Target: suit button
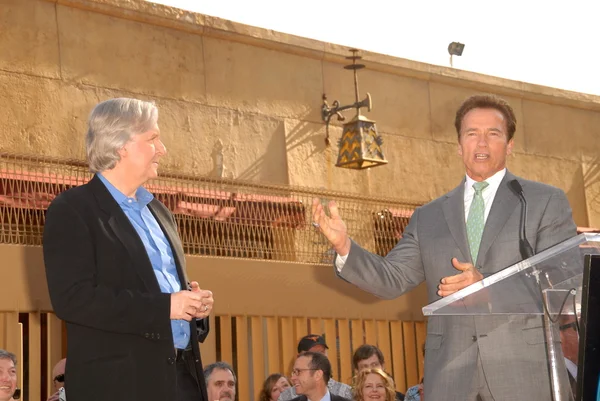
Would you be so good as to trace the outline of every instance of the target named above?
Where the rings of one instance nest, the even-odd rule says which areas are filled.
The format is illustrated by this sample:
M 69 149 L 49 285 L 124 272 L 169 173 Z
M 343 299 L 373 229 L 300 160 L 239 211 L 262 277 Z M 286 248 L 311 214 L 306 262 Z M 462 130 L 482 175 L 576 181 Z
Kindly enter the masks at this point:
M 154 333 L 152 333 L 151 336 L 152 339 L 156 338 L 155 337 Z
M 173 365 L 175 362 L 175 358 L 173 357 L 169 357 L 167 360 L 167 362 L 171 365 Z
M 472 341 L 475 342 L 477 341 L 477 336 L 472 336 Z
M 156 335 L 156 339 L 160 339 L 160 335 L 158 332 Z
M 145 335 L 145 338 L 149 339 L 148 338 L 150 337 L 149 333 L 145 333 L 144 337 Z

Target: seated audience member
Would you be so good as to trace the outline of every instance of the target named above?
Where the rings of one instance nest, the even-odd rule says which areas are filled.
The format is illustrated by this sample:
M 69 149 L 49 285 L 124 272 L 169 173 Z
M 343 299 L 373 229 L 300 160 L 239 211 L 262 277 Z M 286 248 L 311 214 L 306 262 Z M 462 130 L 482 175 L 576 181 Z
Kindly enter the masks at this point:
M 382 401 L 394 401 L 396 398 L 396 393 L 393 379 L 380 368 L 367 368 L 359 371 L 355 378 L 353 390 L 354 394 L 353 401 L 367 401 L 376 399 Z
M 356 374 L 364 369 L 373 368 L 377 368 L 385 371 L 384 362 L 385 364 L 384 357 L 381 351 L 378 347 L 368 344 L 364 344 L 355 350 L 352 361 L 353 361 L 353 367 Z M 405 399 L 403 394 L 399 392 L 396 392 L 395 399 L 397 401 L 402 401 Z
M 321 353 L 315 352 L 305 352 L 297 357 L 293 367 L 291 380 L 296 389 L 296 393 L 300 395 L 292 400 L 295 401 L 321 401 L 325 400 L 336 401 L 350 401 L 349 399 L 330 393 L 328 387 L 328 383 L 331 377 L 331 365 L 326 356 Z
M 259 401 L 278 401 L 281 392 L 292 386 L 286 377 L 279 373 L 274 373 L 267 377 L 264 383 L 261 391 L 259 397 Z
M 59 401 L 60 389 L 64 387 L 64 378 L 66 363 L 66 358 L 63 358 L 55 365 L 52 371 L 53 385 L 54 385 L 55 393 L 50 396 L 46 401 Z
M 7 351 L 0 349 L 0 401 L 10 401 L 19 398 L 19 394 L 15 395 L 17 391 L 17 372 L 16 368 L 17 362 L 15 355 Z
M 237 380 L 232 366 L 225 362 L 216 362 L 204 368 L 204 376 L 206 383 L 208 398 L 209 401 L 234 401 L 236 394 L 236 384 Z
M 328 347 L 323 336 L 309 334 L 301 339 L 298 344 L 297 350 L 299 355 L 305 352 L 317 352 L 326 356 Z M 330 393 L 349 399 L 351 399 L 352 395 L 351 387 L 346 384 L 338 382 L 331 378 L 328 383 L 328 388 Z M 281 393 L 278 401 L 290 401 L 297 395 L 294 387 L 290 387 Z

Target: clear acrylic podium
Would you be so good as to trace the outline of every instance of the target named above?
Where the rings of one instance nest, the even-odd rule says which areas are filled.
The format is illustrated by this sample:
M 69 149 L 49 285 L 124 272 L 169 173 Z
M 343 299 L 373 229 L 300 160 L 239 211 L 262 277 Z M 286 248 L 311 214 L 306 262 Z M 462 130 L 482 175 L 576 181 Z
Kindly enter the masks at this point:
M 571 371 L 577 366 L 578 337 L 574 318 L 581 313 L 581 295 L 584 261 L 585 255 L 600 255 L 600 234 L 580 234 L 540 253 L 485 278 L 481 281 L 428 305 L 423 308 L 424 316 L 443 315 L 491 315 L 500 314 L 509 315 L 520 314 L 544 316 L 544 325 L 553 401 L 573 401 L 575 396 L 571 390 L 568 366 Z

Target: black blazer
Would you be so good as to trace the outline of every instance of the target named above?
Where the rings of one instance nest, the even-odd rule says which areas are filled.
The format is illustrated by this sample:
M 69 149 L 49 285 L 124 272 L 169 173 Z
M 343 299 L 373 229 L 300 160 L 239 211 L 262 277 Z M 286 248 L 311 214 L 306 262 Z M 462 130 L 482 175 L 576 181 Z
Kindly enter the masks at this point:
M 333 394 L 330 393 L 331 399 L 331 401 L 353 401 L 346 398 Z M 307 397 L 304 395 L 300 395 L 300 396 L 294 398 L 290 401 L 308 401 Z
M 162 294 L 142 241 L 127 217 L 99 178 L 95 175 L 90 182 L 62 193 L 53 201 L 47 212 L 43 241 L 43 250 L 49 292 L 54 310 L 58 317 L 67 323 L 67 363 L 65 377 L 65 385 L 69 401 L 121 400 L 160 401 L 174 399 L 176 380 L 175 352 L 170 322 L 170 294 Z M 182 289 L 187 287 L 184 253 L 172 215 L 164 205 L 155 199 L 148 205 L 171 245 Z M 202 373 L 202 365 L 198 341 L 203 341 L 208 333 L 208 319 L 191 322 L 191 342 L 195 357 L 202 397 L 200 401 L 208 401 Z

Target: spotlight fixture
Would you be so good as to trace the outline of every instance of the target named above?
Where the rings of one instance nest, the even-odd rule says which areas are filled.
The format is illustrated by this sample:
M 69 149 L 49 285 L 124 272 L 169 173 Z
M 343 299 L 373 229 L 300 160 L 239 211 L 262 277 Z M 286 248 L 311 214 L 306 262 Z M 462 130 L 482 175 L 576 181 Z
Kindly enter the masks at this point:
M 453 57 L 454 55 L 459 56 L 461 56 L 463 52 L 465 45 L 461 43 L 457 42 L 451 42 L 448 46 L 448 52 L 450 55 L 450 65 L 452 68 L 453 64 Z

